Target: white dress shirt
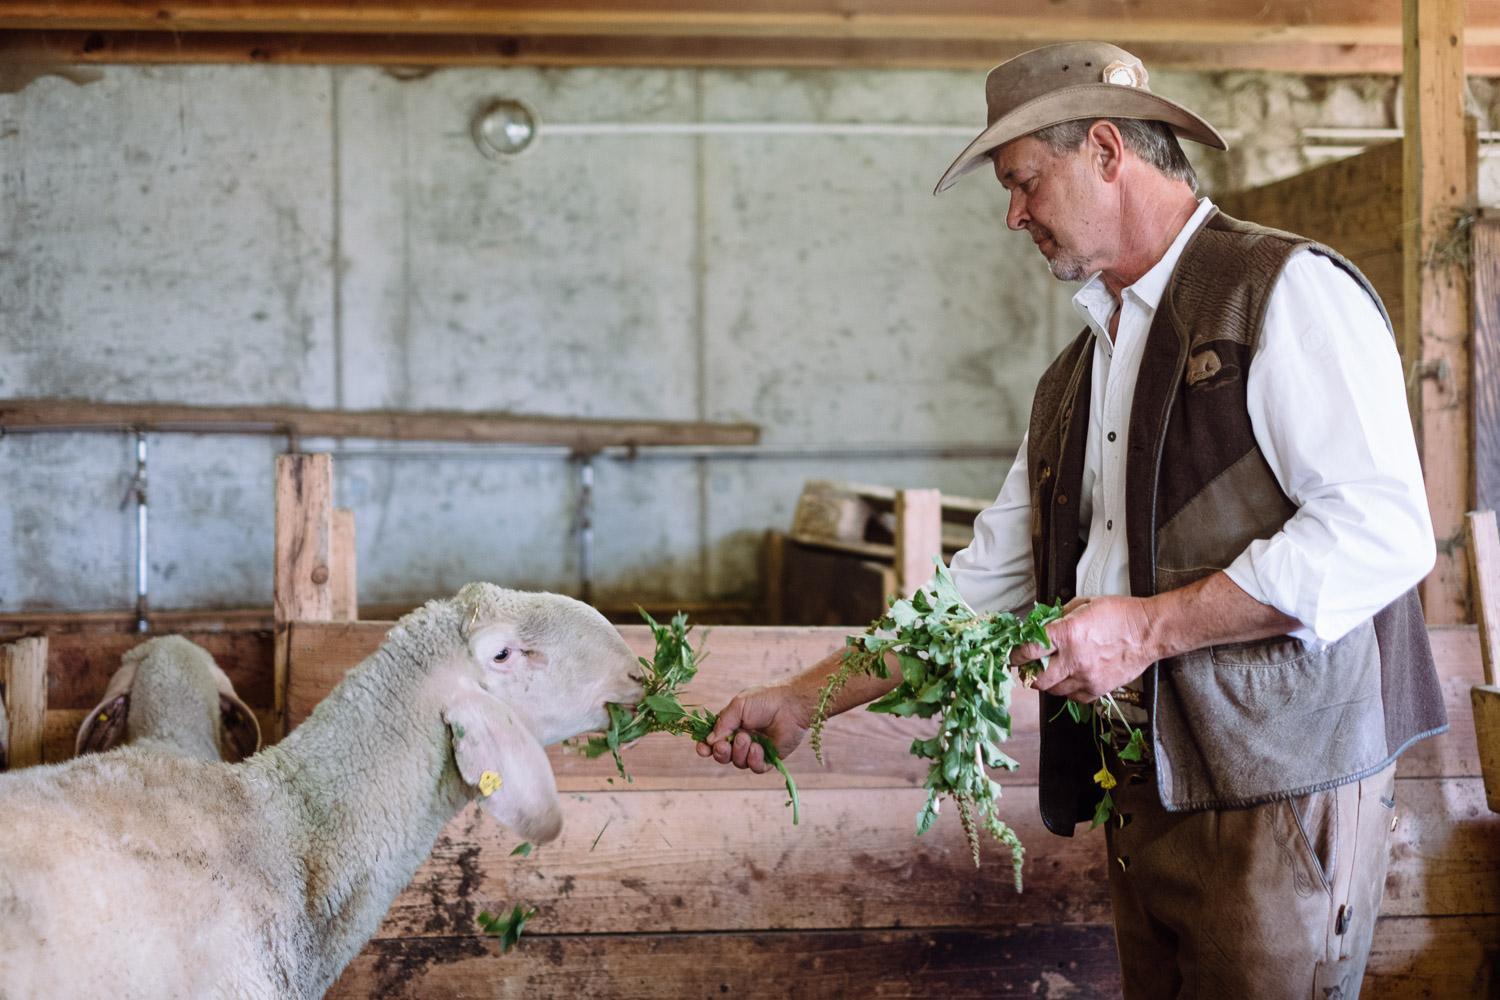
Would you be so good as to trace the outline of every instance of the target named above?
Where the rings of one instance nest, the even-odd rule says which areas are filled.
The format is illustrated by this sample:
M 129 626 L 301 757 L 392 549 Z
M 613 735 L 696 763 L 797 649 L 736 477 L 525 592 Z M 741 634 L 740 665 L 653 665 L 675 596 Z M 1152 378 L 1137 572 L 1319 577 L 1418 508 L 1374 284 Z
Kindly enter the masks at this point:
M 1435 564 L 1435 544 L 1407 406 L 1402 368 L 1393 338 L 1374 303 L 1353 278 L 1324 256 L 1300 250 L 1288 261 L 1270 296 L 1246 386 L 1247 406 L 1257 444 L 1296 512 L 1272 538 L 1252 542 L 1227 568 L 1228 576 L 1251 597 L 1280 610 L 1303 625 L 1291 634 L 1312 643 L 1336 640 L 1420 581 Z M 1117 305 L 1097 273 L 1074 295 L 1073 305 L 1095 335 L 1089 417 L 1080 511 L 1088 532 L 1076 579 L 1079 596 L 1130 594 L 1125 516 L 1125 455 L 1134 391 L 1142 353 L 1155 312 L 1186 242 L 1214 209 L 1205 197 L 1159 262 L 1121 294 L 1116 339 L 1111 343 L 1107 327 Z M 954 556 L 950 569 L 960 592 L 976 611 L 1020 608 L 1036 598 L 1030 544 L 1030 500 L 1024 439 L 995 503 L 977 516 L 972 543 Z

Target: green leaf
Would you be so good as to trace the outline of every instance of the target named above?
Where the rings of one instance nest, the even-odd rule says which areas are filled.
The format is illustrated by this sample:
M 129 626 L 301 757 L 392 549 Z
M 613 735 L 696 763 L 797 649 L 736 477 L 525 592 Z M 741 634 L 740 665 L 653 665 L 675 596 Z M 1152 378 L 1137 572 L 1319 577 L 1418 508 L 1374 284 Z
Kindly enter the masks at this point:
M 1146 749 L 1146 745 L 1143 732 L 1137 728 L 1132 728 L 1127 746 L 1119 752 L 1120 759 L 1124 761 L 1139 762 L 1143 760 Z
M 533 849 L 533 845 L 529 842 L 522 842 L 511 852 L 511 856 L 515 856 L 528 857 Z
M 1096 806 L 1090 829 L 1094 829 L 1106 822 L 1115 808 L 1111 794 L 1106 790 Z

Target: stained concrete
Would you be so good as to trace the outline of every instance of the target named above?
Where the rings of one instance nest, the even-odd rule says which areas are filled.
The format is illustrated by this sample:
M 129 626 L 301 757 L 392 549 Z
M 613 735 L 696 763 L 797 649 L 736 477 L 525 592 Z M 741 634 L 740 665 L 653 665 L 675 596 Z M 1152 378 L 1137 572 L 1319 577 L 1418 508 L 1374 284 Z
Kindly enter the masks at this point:
M 501 409 L 550 414 L 752 420 L 775 445 L 994 443 L 1019 437 L 1036 374 L 1078 324 L 1024 237 L 1004 231 L 1002 192 L 981 176 L 934 200 L 929 191 L 965 136 L 547 134 L 556 123 L 814 122 L 980 126 L 981 74 L 965 72 L 605 70 L 450 70 L 410 79 L 367 68 L 109 67 L 95 83 L 43 77 L 0 103 L 0 395 L 324 406 Z M 992 496 L 1005 472 L 1003 459 L 765 460 L 599 460 L 596 470 L 596 593 L 607 599 L 697 598 L 753 592 L 758 541 L 765 528 L 787 525 L 803 480 L 836 477 Z M 564 458 L 431 455 L 340 459 L 336 499 L 357 511 L 362 601 L 421 599 L 476 578 L 570 591 L 580 572 L 573 537 L 578 468 Z M 133 595 L 133 516 L 118 506 L 133 468 L 127 437 L 62 435 L 0 439 L 0 609 L 127 607 Z M 271 584 L 272 439 L 152 435 L 153 601 L 165 607 L 266 604 Z M 1236 146 L 1228 156 L 1191 150 L 1209 192 L 1283 177 L 1308 166 L 1300 131 L 1306 125 L 1396 126 L 1400 99 L 1391 79 L 1161 73 L 1152 82 L 1222 125 Z M 535 147 L 503 163 L 481 157 L 468 135 L 472 113 L 501 96 L 527 101 L 543 122 Z M 1491 87 L 1476 84 L 1475 106 L 1489 116 Z

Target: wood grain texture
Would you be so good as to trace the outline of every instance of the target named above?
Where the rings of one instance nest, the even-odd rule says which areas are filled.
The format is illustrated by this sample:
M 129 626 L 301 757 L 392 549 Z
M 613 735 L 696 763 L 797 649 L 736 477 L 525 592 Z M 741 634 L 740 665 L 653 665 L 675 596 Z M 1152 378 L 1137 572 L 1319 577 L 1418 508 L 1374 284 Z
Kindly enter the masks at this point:
M 495 940 L 457 937 L 373 941 L 328 993 L 330 1000 L 381 997 L 430 1000 L 610 997 L 619 1000 L 655 1000 L 660 997 L 815 998 L 851 997 L 972 1000 L 1015 1000 L 1045 996 L 1112 997 L 1121 991 L 1110 927 L 1024 925 L 1005 929 L 778 932 L 757 931 L 722 934 L 553 935 L 545 932 L 545 916 L 539 915 L 515 950 L 502 955 Z M 1385 1000 L 1493 997 L 1500 986 L 1496 965 L 1500 958 L 1500 916 L 1473 918 L 1382 918 L 1377 926 L 1362 995 Z
M 896 596 L 908 598 L 933 577 L 935 560 L 941 560 L 943 553 L 942 537 L 943 505 L 941 493 L 935 489 L 909 489 L 898 491 L 895 502 L 895 542 Z
M 1233 217 L 1296 233 L 1332 247 L 1360 268 L 1376 289 L 1398 330 L 1403 320 L 1404 287 L 1403 282 L 1402 143 L 1392 142 L 1370 147 L 1361 154 L 1318 166 L 1272 184 L 1227 193 L 1215 200 L 1222 210 Z
M 276 64 L 438 66 L 505 66 L 798 67 L 985 70 L 1038 44 L 1036 40 L 998 40 L 970 37 L 770 37 L 728 34 L 590 34 L 380 33 L 280 31 L 196 31 L 191 33 L 145 30 L 20 29 L 0 32 L 0 53 L 35 64 Z M 1127 47 L 1153 71 L 1164 69 L 1221 71 L 1246 70 L 1319 74 L 1401 74 L 1404 55 L 1400 43 L 1267 42 L 1130 42 Z M 1464 51 L 1470 76 L 1500 76 L 1500 46 L 1469 43 Z M 1095 33 L 1116 37 L 1117 21 Z
M 353 621 L 358 619 L 356 526 L 354 511 L 347 508 L 335 508 L 333 512 L 332 529 L 332 577 L 331 581 L 332 599 L 331 618 L 340 621 Z
M 1422 603 L 1429 624 L 1469 622 L 1463 516 L 1470 507 L 1473 476 L 1470 327 L 1471 295 L 1469 278 L 1470 236 L 1465 220 L 1472 221 L 1477 191 L 1477 134 L 1475 121 L 1467 115 L 1463 44 L 1466 32 L 1465 0 L 1403 0 L 1404 88 L 1403 193 L 1404 238 L 1403 249 L 1404 315 L 1401 327 L 1403 360 L 1409 374 L 1408 389 L 1438 550 L 1437 565 L 1422 584 Z
M 1500 509 L 1500 217 L 1480 216 L 1472 228 L 1473 338 L 1474 506 L 1479 511 Z
M 1021 1000 L 1047 996 L 1104 997 L 1119 995 L 1119 981 L 1112 930 L 1106 926 L 1022 926 L 1006 929 L 765 932 L 718 934 L 532 935 L 529 928 L 519 947 L 503 955 L 495 941 L 458 937 L 373 941 L 326 996 L 331 1000 L 362 998 L 510 998 L 534 1000 L 608 997 L 620 1000 L 702 997 L 777 1000 L 793 997 L 945 998 L 949 1000 Z
M 2 709 L 7 718 L 5 756 L 7 768 L 13 770 L 45 762 L 44 733 L 48 695 L 47 682 L 48 641 L 46 637 L 22 638 L 0 647 L 0 683 L 3 687 L 4 696 Z
M 1491 811 L 1500 813 L 1500 687 L 1492 685 L 1479 685 L 1470 689 L 1474 723 L 1473 730 L 1476 740 L 1488 806 Z
M 327 454 L 289 454 L 277 456 L 276 464 L 274 554 L 273 588 L 275 617 L 278 622 L 331 619 L 333 603 L 332 573 L 333 515 L 332 458 Z
M 590 450 L 615 445 L 756 444 L 760 432 L 755 425 L 673 421 L 616 420 L 538 416 L 500 412 L 319 410 L 277 406 L 207 407 L 162 403 L 112 403 L 51 399 L 0 399 L 0 429 L 140 427 L 145 430 L 241 433 L 252 431 L 306 437 L 345 437 L 399 440 L 488 442 L 551 445 Z

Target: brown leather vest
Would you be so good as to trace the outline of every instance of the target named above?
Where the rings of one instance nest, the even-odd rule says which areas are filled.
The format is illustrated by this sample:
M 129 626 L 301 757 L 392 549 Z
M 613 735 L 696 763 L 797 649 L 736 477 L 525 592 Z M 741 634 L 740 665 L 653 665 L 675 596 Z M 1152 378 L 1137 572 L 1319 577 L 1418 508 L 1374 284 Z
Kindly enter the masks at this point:
M 1246 382 L 1271 290 L 1292 253 L 1306 248 L 1332 259 L 1360 283 L 1378 306 L 1380 298 L 1358 270 L 1332 250 L 1301 237 L 1234 220 L 1216 211 L 1185 246 L 1149 331 L 1133 400 L 1127 448 L 1126 520 L 1132 595 L 1146 596 L 1183 586 L 1228 566 L 1251 541 L 1271 537 L 1297 509 L 1282 491 L 1255 440 L 1246 404 Z M 1153 664 L 1144 677 L 1162 803 L 1169 810 L 1240 807 L 1338 785 L 1381 770 L 1413 741 L 1446 729 L 1446 716 L 1420 605 L 1414 589 L 1337 641 L 1317 648 L 1287 636 L 1204 649 Z M 1089 413 L 1093 334 L 1086 328 L 1047 369 L 1035 394 L 1028 441 L 1034 563 L 1039 600 L 1068 599 L 1075 596 L 1077 563 L 1084 547 L 1078 513 Z M 1075 823 L 1091 818 L 1099 793 L 1091 778 L 1099 763 L 1088 729 L 1059 712 L 1062 700 L 1043 694 L 1039 801 L 1044 822 L 1054 832 L 1070 835 Z

